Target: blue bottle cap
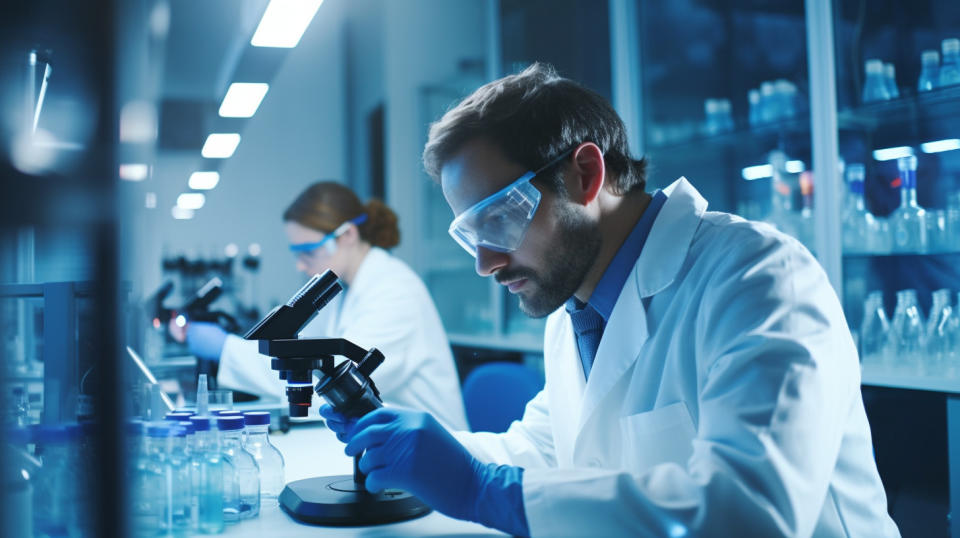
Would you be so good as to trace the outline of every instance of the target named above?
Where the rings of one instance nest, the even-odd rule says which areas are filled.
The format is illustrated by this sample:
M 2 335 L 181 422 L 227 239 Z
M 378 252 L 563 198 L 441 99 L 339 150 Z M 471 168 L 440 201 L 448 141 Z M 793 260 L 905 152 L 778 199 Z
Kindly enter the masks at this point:
M 235 410 L 217 410 L 212 413 L 217 416 L 242 416 L 242 412 Z
M 183 429 L 184 429 L 186 435 L 193 435 L 196 431 L 194 424 L 189 420 L 182 420 L 174 423 Z
M 270 413 L 266 411 L 250 411 L 243 413 L 244 420 L 246 425 L 270 425 Z
M 168 422 L 154 422 L 146 424 L 146 433 L 148 437 L 155 438 L 164 438 L 174 436 L 176 431 L 181 429 L 175 427 Z
M 194 416 L 189 419 L 193 425 L 196 432 L 205 431 L 209 431 L 211 428 L 211 417 L 202 417 Z
M 219 431 L 227 431 L 242 430 L 244 426 L 244 419 L 242 416 L 234 415 L 222 415 L 217 417 L 217 423 Z
M 165 415 L 165 420 L 178 421 L 187 420 L 194 414 L 190 412 L 170 412 Z

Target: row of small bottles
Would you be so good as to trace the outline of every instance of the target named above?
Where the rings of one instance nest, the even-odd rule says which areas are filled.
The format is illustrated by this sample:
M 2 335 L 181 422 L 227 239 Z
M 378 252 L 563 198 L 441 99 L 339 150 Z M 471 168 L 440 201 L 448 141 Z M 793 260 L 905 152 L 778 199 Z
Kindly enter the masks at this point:
M 960 39 L 951 38 L 941 41 L 942 64 L 937 50 L 924 50 L 921 54 L 921 72 L 918 78 L 917 87 L 918 92 L 930 91 L 936 88 L 956 85 L 960 85 Z M 862 97 L 863 103 L 882 101 L 899 98 L 900 94 L 896 79 L 894 64 L 884 62 L 879 59 L 868 59 L 865 63 L 866 76 Z
M 931 210 L 921 207 L 917 201 L 917 158 L 911 155 L 898 159 L 901 201 L 900 206 L 886 218 L 875 216 L 867 209 L 864 198 L 865 169 L 863 164 L 851 164 L 847 166 L 846 172 L 849 191 L 842 215 L 844 252 L 851 253 L 885 254 L 889 253 L 918 254 L 957 250 L 960 245 L 955 244 L 960 235 L 960 199 L 949 197 L 947 210 Z
M 953 292 L 948 289 L 939 289 L 932 294 L 933 304 L 927 318 L 920 309 L 916 289 L 907 289 L 896 292 L 897 302 L 892 320 L 888 320 L 883 303 L 883 295 L 881 291 L 870 292 L 864 304 L 864 316 L 859 335 L 860 360 L 866 365 L 922 375 L 939 375 L 960 373 L 956 366 L 960 364 L 960 311 L 952 302 Z
M 774 81 L 766 81 L 761 84 L 759 89 L 751 89 L 748 93 L 748 123 L 752 128 L 763 124 L 790 119 L 796 117 L 800 104 L 797 86 L 788 80 L 779 79 Z M 730 100 L 725 98 L 709 98 L 704 101 L 705 121 L 703 128 L 704 132 L 709 135 L 732 131 L 735 127 Z
M 133 422 L 128 425 L 128 454 L 132 462 L 132 505 L 133 525 L 136 535 L 203 533 L 214 534 L 222 532 L 226 525 L 257 517 L 262 501 L 275 501 L 284 485 L 284 462 L 281 454 L 269 441 L 268 432 L 270 417 L 268 412 L 217 411 L 213 416 L 194 416 L 191 411 L 169 413 L 165 422 Z

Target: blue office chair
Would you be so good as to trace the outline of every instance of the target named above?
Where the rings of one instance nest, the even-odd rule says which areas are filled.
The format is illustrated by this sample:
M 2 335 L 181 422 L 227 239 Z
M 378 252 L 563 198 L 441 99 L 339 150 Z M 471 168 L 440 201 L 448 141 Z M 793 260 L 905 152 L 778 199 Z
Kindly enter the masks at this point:
M 476 367 L 466 378 L 463 388 L 463 394 L 468 421 L 472 431 L 484 431 L 498 433 L 506 431 L 512 422 L 521 418 L 526 404 L 543 388 L 543 379 L 538 373 L 530 368 L 520 364 L 505 362 L 492 362 Z

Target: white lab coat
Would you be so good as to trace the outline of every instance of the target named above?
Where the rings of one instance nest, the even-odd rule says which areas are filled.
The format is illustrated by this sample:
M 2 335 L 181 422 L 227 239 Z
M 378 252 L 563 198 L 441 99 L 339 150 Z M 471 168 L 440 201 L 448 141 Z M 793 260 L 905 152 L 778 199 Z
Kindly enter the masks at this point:
M 382 249 L 373 247 L 362 261 L 352 284 L 321 311 L 300 333 L 301 337 L 331 337 L 344 338 L 364 348 L 376 347 L 385 355 L 385 361 L 374 372 L 372 377 L 385 403 L 409 407 L 430 412 L 449 428 L 466 429 L 467 425 L 458 376 L 448 341 L 438 314 L 427 289 L 417 275 L 405 264 Z M 218 380 L 223 386 L 276 397 L 285 397 L 285 382 L 279 380 L 277 372 L 270 369 L 270 359 L 258 353 L 258 343 L 230 335 L 226 340 L 220 359 Z M 320 404 L 315 395 L 314 405 Z
M 823 270 L 799 242 L 765 225 L 706 210 L 707 203 L 683 177 L 664 190 L 668 197 L 612 312 L 586 384 L 569 316 L 562 307 L 548 318 L 545 336 L 546 387 L 527 405 L 523 418 L 503 434 L 457 432 L 457 436 L 479 460 L 524 466 L 522 490 L 526 516 L 532 535 L 631 536 L 756 536 L 899 536 L 898 530 L 886 511 L 886 497 L 873 459 L 870 432 L 862 401 L 857 353 L 838 300 Z

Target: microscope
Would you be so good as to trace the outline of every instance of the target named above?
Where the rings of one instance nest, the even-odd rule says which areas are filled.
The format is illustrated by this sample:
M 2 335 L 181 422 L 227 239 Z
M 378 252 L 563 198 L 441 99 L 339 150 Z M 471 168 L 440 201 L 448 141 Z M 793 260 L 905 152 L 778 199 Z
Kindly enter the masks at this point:
M 291 417 L 307 417 L 314 391 L 342 415 L 358 418 L 382 406 L 379 392 L 370 375 L 384 360 L 383 354 L 375 348 L 367 350 L 345 339 L 325 338 L 297 339 L 300 330 L 343 289 L 336 275 L 328 269 L 323 275 L 315 275 L 284 304 L 278 305 L 243 336 L 248 340 L 259 340 L 259 353 L 271 357 L 271 366 L 287 384 L 286 391 Z M 358 467 L 361 454 L 354 458 L 354 471 L 352 475 L 311 478 L 292 482 L 286 485 L 279 498 L 281 507 L 294 518 L 307 523 L 342 526 L 383 524 L 411 519 L 427 514 L 430 510 L 423 502 L 406 492 L 398 490 L 385 490 L 379 493 L 368 492 L 364 487 L 365 477 Z M 313 374 L 317 370 L 321 380 L 313 387 Z M 346 359 L 335 365 L 337 355 Z

